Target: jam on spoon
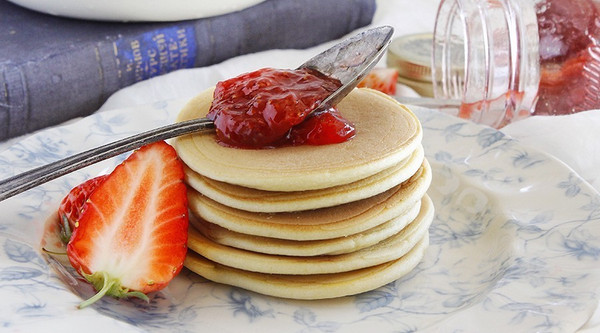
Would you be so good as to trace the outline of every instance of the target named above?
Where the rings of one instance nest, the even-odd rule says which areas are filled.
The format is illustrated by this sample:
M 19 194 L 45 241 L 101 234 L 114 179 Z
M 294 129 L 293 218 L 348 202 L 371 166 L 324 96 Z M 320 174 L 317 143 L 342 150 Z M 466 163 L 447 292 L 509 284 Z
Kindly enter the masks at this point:
M 268 148 L 299 144 L 322 145 L 343 142 L 353 137 L 355 133 L 353 125 L 343 118 L 334 107 L 311 113 L 327 97 L 342 85 L 340 81 L 309 68 L 290 70 L 263 68 L 234 78 L 219 82 L 216 86 L 211 107 L 207 117 L 215 123 L 218 143 L 226 146 L 240 148 Z

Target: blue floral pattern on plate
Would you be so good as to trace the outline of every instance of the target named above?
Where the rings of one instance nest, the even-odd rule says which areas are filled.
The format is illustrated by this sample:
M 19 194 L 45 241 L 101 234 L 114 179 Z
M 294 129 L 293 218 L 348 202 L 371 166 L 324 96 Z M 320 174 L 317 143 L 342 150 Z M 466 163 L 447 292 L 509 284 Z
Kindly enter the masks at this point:
M 92 292 L 88 285 L 66 273 L 59 273 L 61 268 L 39 251 L 43 225 L 68 190 L 85 179 L 111 169 L 124 158 L 114 158 L 61 178 L 0 203 L 0 328 L 12 331 L 54 331 L 66 327 L 85 327 L 90 331 L 147 332 L 238 331 L 285 332 L 409 332 L 422 331 L 453 332 L 574 331 L 585 323 L 598 304 L 600 279 L 600 196 L 572 170 L 550 156 L 523 146 L 497 131 L 429 110 L 416 109 L 422 122 L 426 155 L 432 165 L 434 177 L 429 193 L 436 207 L 436 217 L 430 229 L 431 244 L 424 258 L 414 271 L 403 278 L 373 291 L 354 296 L 322 301 L 293 301 L 264 296 L 240 289 L 213 283 L 185 270 L 165 290 L 152 295 L 150 303 L 105 298 L 89 309 L 76 310 L 77 303 Z M 24 139 L 0 152 L 0 178 L 5 178 L 25 170 L 116 139 L 171 122 L 184 102 L 172 101 L 149 106 L 102 112 L 64 126 L 43 131 Z

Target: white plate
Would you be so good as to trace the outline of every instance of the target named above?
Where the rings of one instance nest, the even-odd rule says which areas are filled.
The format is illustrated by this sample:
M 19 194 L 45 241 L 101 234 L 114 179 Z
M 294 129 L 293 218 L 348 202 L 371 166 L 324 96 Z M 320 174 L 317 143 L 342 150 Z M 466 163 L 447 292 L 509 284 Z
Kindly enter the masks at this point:
M 18 5 L 37 11 L 54 15 L 82 19 L 114 21 L 172 21 L 194 19 L 224 14 L 241 10 L 261 2 L 265 0 L 142 0 L 15 0 L 8 0 Z
M 574 331 L 585 323 L 598 303 L 600 240 L 600 196 L 567 167 L 551 157 L 523 146 L 494 130 L 431 111 L 418 110 L 424 128 L 424 145 L 435 174 L 430 193 L 436 207 L 436 217 L 430 230 L 431 244 L 422 262 L 406 277 L 369 293 L 325 301 L 293 301 L 269 297 L 207 281 L 184 270 L 167 289 L 152 296 L 149 304 L 138 301 L 118 301 L 107 298 L 84 310 L 74 309 L 81 299 L 76 292 L 90 293 L 73 279 L 70 287 L 48 266 L 38 250 L 43 222 L 54 212 L 61 197 L 71 188 L 86 178 L 113 167 L 121 158 L 114 159 L 75 173 L 0 203 L 0 326 L 15 331 L 57 331 L 61 327 L 84 327 L 90 330 L 115 331 L 284 332 L 391 332 L 434 331 L 491 332 Z M 171 122 L 184 102 L 178 101 L 96 114 L 70 125 L 41 132 L 0 153 L 0 178 L 145 129 Z

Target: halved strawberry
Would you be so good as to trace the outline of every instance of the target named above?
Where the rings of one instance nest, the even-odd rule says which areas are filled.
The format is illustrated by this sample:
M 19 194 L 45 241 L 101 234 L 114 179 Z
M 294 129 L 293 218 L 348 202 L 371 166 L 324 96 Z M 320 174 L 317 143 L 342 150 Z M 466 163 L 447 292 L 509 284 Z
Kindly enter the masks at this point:
M 358 85 L 358 87 L 365 87 L 378 90 L 384 93 L 389 95 L 393 95 L 396 93 L 398 76 L 398 72 L 396 69 L 390 68 L 377 67 L 372 69 Z
M 74 231 L 67 247 L 68 258 L 74 268 L 93 285 L 98 292 L 95 296 L 80 304 L 80 308 L 91 304 L 105 295 L 109 295 L 120 298 L 133 296 L 148 300 L 147 293 L 164 288 L 181 270 L 187 249 L 187 239 L 188 217 L 186 187 L 183 181 L 184 176 L 183 165 L 171 146 L 161 141 L 143 147 L 136 151 L 113 171 L 93 192 L 88 199 L 80 218 L 79 225 Z
M 60 232 L 60 238 L 65 244 L 69 242 L 72 232 L 77 228 L 83 207 L 89 197 L 99 184 L 103 182 L 108 175 L 103 175 L 88 180 L 72 189 L 63 199 L 60 204 L 58 209 L 58 213 Z

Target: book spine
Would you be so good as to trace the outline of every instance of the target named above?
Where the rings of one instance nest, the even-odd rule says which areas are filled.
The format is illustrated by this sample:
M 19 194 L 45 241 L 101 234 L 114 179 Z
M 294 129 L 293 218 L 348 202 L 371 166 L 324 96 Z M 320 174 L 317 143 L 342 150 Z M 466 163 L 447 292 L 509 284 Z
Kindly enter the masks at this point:
M 197 52 L 194 25 L 177 25 L 143 33 L 132 38 L 120 38 L 112 43 L 117 75 L 122 86 L 133 82 L 137 82 L 183 68 L 189 68 L 194 66 Z
M 25 78 L 21 70 L 17 67 L 7 63 L 0 65 L 0 139 L 2 139 L 18 135 L 26 132 L 27 114 L 29 97 L 27 93 L 25 82 Z
M 189 24 L 181 26 L 170 26 L 131 36 L 120 36 L 112 41 L 108 39 L 96 43 L 90 42 L 65 49 L 61 52 L 50 55 L 36 61 L 30 61 L 19 65 L 9 62 L 0 64 L 0 140 L 9 138 L 72 119 L 90 114 L 99 108 L 109 95 L 128 85 L 179 69 L 193 67 L 195 62 L 196 48 L 193 25 Z
M 111 94 L 122 88 L 143 80 L 183 68 L 211 65 L 238 55 L 275 48 L 304 48 L 337 38 L 371 22 L 375 7 L 375 0 L 277 0 L 264 2 L 243 11 L 205 19 L 148 25 L 147 31 L 141 31 L 137 25 L 121 35 L 108 35 L 100 40 L 67 44 L 61 51 L 36 60 L 22 63 L 0 62 L 0 141 L 75 118 L 91 114 L 101 106 Z

